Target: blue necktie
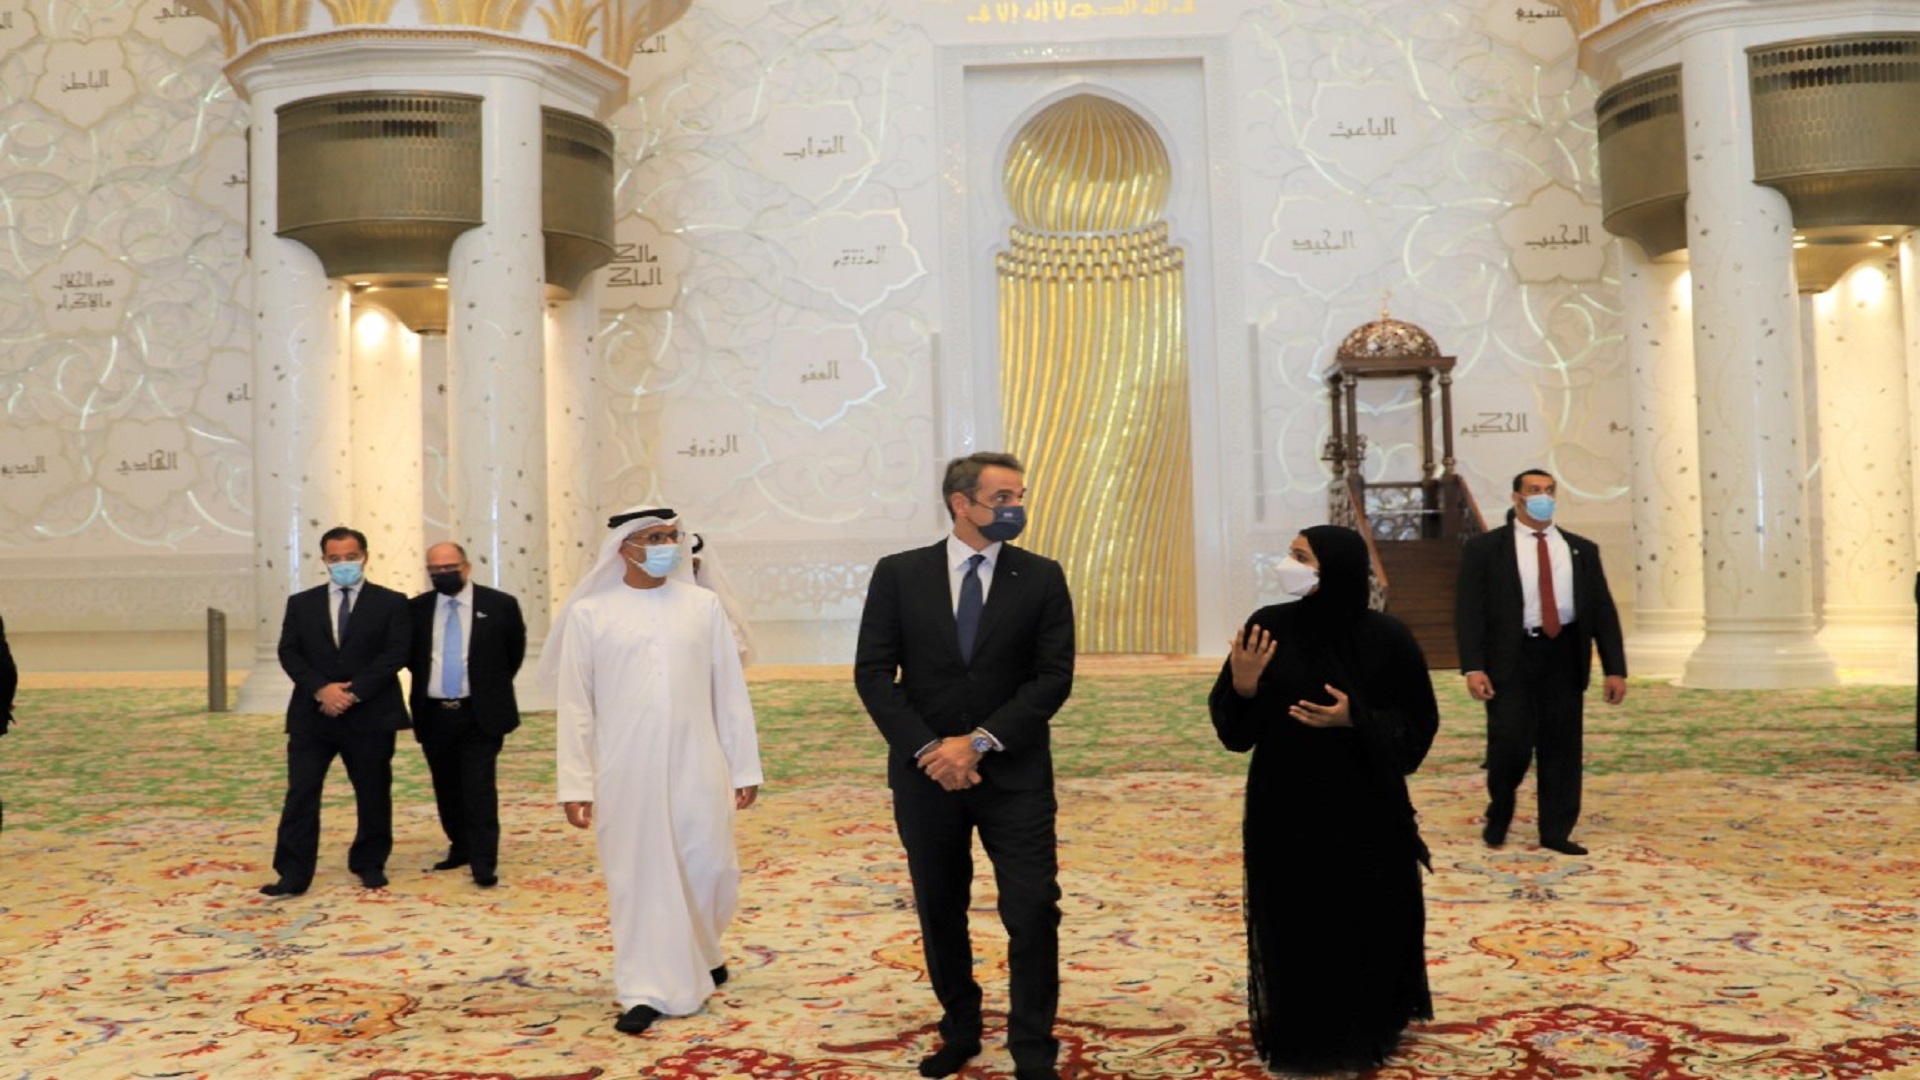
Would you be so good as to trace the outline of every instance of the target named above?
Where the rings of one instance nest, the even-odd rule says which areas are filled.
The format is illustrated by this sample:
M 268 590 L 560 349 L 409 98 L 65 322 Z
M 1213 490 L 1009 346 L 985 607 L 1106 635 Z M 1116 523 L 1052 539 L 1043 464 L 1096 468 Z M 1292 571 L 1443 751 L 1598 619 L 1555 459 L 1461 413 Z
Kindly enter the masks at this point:
M 352 601 L 352 588 L 342 588 L 341 593 L 341 600 L 338 610 L 336 630 L 336 645 L 342 645 L 346 636 Z
M 956 627 L 960 654 L 964 663 L 970 663 L 984 603 L 981 583 L 977 573 L 985 555 L 976 553 L 969 559 L 967 568 L 961 580 L 956 613 Z
M 449 599 L 442 644 L 442 697 L 449 699 L 457 699 L 463 696 L 461 692 L 464 675 L 463 639 L 457 599 Z

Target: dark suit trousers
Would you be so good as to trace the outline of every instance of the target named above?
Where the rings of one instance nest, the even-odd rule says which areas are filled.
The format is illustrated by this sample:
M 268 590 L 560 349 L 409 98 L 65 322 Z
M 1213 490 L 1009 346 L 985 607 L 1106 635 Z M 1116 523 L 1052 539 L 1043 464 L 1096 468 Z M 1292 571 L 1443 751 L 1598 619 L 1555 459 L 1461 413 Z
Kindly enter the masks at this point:
M 282 882 L 297 888 L 307 888 L 315 873 L 321 829 L 321 804 L 325 779 L 335 755 L 342 759 L 355 794 L 357 830 L 348 854 L 348 869 L 357 874 L 384 870 L 392 848 L 391 797 L 391 766 L 396 740 L 393 731 L 365 734 L 325 731 L 313 734 L 288 735 L 287 752 L 288 785 L 279 826 L 273 864 Z
M 1053 1031 L 1058 999 L 1058 928 L 1060 920 L 1055 821 L 1058 805 L 1050 788 L 1009 792 L 986 783 L 960 792 L 946 792 L 929 782 L 893 792 L 896 822 L 907 856 L 930 979 L 943 1011 L 940 1033 L 948 1044 L 980 1039 L 982 992 L 972 973 L 972 953 L 968 919 L 973 875 L 972 834 L 977 829 L 994 871 L 999 897 L 998 910 L 1009 939 L 1010 996 L 1008 1046 L 1016 1065 L 1052 1066 L 1059 1049 Z
M 436 702 L 426 707 L 435 710 L 433 736 L 422 740 L 422 751 L 430 770 L 439 820 L 449 842 L 449 857 L 470 860 L 472 874 L 479 878 L 496 875 L 500 832 L 497 789 L 497 760 L 505 739 L 482 731 L 475 723 L 471 708 L 442 711 Z
M 1536 755 L 1539 836 L 1544 842 L 1569 839 L 1581 808 L 1584 692 L 1580 685 L 1582 668 L 1592 661 L 1582 653 L 1579 634 L 1569 631 L 1554 639 L 1529 637 L 1523 644 L 1519 673 L 1494 684 L 1494 697 L 1486 703 L 1488 718 L 1488 785 L 1490 821 L 1504 828 L 1514 812 L 1515 792 Z

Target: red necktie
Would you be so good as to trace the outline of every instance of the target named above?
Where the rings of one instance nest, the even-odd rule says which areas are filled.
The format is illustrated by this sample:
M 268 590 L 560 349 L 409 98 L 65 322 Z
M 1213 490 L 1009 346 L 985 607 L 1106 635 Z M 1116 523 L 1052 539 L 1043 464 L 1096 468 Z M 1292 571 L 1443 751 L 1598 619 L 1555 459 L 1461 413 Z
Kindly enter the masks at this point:
M 1561 630 L 1561 625 L 1554 585 L 1553 568 L 1545 532 L 1541 531 L 1533 533 L 1537 540 L 1538 590 L 1540 599 L 1542 632 L 1549 638 L 1555 638 Z

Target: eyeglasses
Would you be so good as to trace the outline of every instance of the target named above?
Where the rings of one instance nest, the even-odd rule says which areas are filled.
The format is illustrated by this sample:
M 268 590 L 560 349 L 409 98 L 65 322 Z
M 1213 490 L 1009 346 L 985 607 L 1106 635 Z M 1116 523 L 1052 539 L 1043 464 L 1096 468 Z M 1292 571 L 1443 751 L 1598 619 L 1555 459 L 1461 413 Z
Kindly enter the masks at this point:
M 622 542 L 623 546 L 647 547 L 673 545 L 678 544 L 682 538 L 682 534 L 676 530 L 670 532 L 647 534 L 636 534 L 626 537 Z
M 434 574 L 458 572 L 461 568 L 462 564 L 427 564 L 425 570 L 430 574 Z

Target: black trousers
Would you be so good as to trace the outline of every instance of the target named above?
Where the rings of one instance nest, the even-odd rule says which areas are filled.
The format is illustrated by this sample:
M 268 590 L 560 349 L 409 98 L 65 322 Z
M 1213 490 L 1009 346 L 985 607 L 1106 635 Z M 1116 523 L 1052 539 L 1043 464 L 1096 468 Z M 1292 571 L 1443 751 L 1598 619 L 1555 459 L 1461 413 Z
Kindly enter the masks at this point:
M 982 990 L 973 976 L 968 914 L 973 876 L 972 834 L 977 829 L 993 869 L 999 897 L 998 912 L 1009 937 L 1008 962 L 1010 972 L 1008 1046 L 1016 1065 L 1052 1067 L 1059 1052 L 1053 1029 L 1058 1000 L 1058 937 L 1060 891 L 1057 882 L 1056 798 L 1050 788 L 1011 792 L 984 784 L 958 792 L 946 792 L 931 782 L 893 793 L 896 823 L 907 856 L 931 984 L 944 1011 L 939 1029 L 946 1043 L 978 1042 L 982 1027 Z
M 366 734 L 324 731 L 287 736 L 287 789 L 278 830 L 273 865 L 282 882 L 302 890 L 310 885 L 316 869 L 321 826 L 321 807 L 325 778 L 336 755 L 342 760 L 354 790 L 357 822 L 356 834 L 348 853 L 348 869 L 356 874 L 383 872 L 392 848 L 391 767 L 396 738 L 392 731 Z
M 482 730 L 475 724 L 471 708 L 441 711 L 437 705 L 428 706 L 438 710 L 431 734 L 420 745 L 431 775 L 438 817 L 449 844 L 449 858 L 468 860 L 475 877 L 493 877 L 497 871 L 500 830 L 497 788 L 497 760 L 505 740 Z
M 1514 813 L 1515 791 L 1527 773 L 1530 762 L 1537 758 L 1538 833 L 1543 842 L 1569 839 L 1580 815 L 1583 765 L 1583 701 L 1582 674 L 1591 663 L 1577 634 L 1564 632 L 1557 638 L 1530 638 L 1525 642 L 1519 673 L 1494 683 L 1494 697 L 1487 702 L 1489 822 L 1504 830 Z

